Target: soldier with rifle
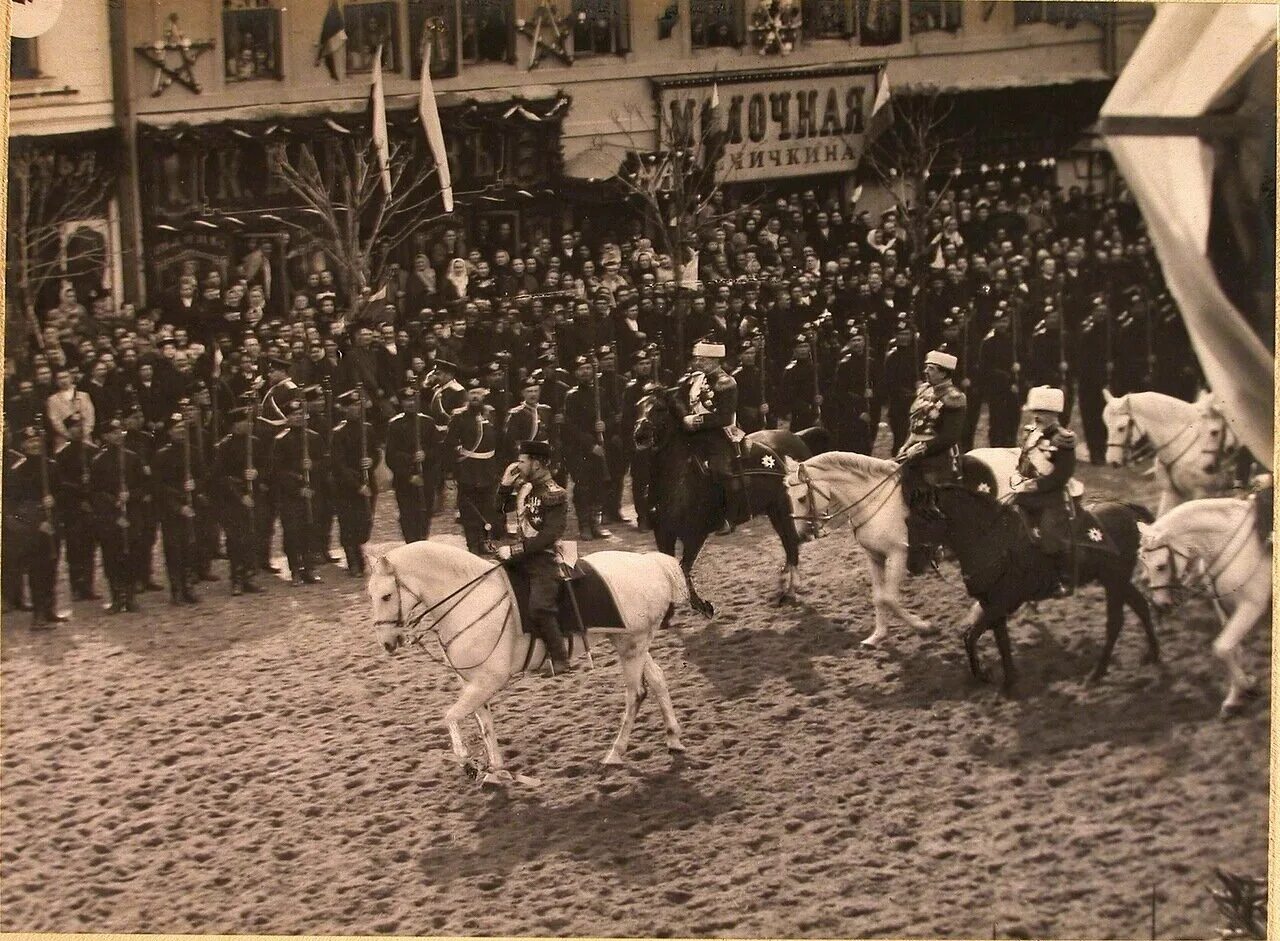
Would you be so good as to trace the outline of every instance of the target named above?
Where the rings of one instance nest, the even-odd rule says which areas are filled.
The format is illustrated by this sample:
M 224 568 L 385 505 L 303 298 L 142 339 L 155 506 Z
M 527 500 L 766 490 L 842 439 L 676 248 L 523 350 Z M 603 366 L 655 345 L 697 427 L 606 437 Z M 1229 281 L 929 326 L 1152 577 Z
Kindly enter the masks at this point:
M 131 542 L 128 552 L 136 592 L 160 591 L 163 587 L 153 579 L 153 554 L 158 532 L 159 522 L 149 485 L 138 490 L 137 520 L 128 530 Z M 125 429 L 124 446 L 135 454 L 141 464 L 144 478 L 149 480 L 151 473 L 151 463 L 156 447 L 155 435 L 147 428 L 146 415 L 135 400 L 126 406 L 123 413 Z
M 765 373 L 761 368 L 763 337 L 757 333 L 747 333 L 740 340 L 739 364 L 731 374 L 737 385 L 738 393 L 738 422 L 743 432 L 749 434 L 767 427 L 769 409 L 765 394 Z
M 340 560 L 330 552 L 331 537 L 336 515 L 336 509 L 329 480 L 325 482 L 325 486 L 318 488 L 315 500 L 315 517 L 311 552 L 313 561 L 332 564 Z M 333 431 L 337 417 L 335 413 L 336 405 L 331 377 L 326 375 L 321 377 L 318 384 L 309 388 L 308 407 L 309 411 L 308 422 L 310 427 L 321 435 L 327 451 L 332 454 Z
M 157 451 L 152 466 L 153 499 L 159 515 L 166 570 L 170 588 L 170 600 L 172 605 L 193 604 L 199 601 L 192 588 L 197 577 L 196 550 L 196 514 L 195 501 L 196 485 L 192 457 L 192 439 L 184 402 L 165 422 L 165 433 L 169 441 Z
M 282 522 L 284 551 L 288 562 L 292 585 L 312 584 L 322 580 L 312 569 L 308 552 L 314 528 L 316 485 L 327 471 L 323 440 L 317 432 L 309 428 L 306 404 L 301 398 L 292 398 L 282 403 L 286 424 L 272 441 L 267 459 L 268 475 Z
M 332 475 L 334 486 L 334 502 L 339 528 L 340 541 L 346 556 L 348 574 L 354 577 L 366 574 L 366 561 L 363 548 L 371 534 L 375 486 L 373 469 L 377 464 L 379 453 L 374 427 L 367 419 L 368 405 L 363 387 L 358 385 L 336 397 L 344 418 L 334 427 L 332 446 Z
M 629 521 L 622 516 L 621 502 L 629 460 L 622 423 L 623 402 L 622 385 L 617 366 L 616 344 L 612 342 L 597 349 L 599 375 L 598 381 L 601 403 L 601 417 L 606 426 L 604 437 L 608 478 L 604 491 L 601 510 L 602 522 L 622 524 Z M 626 429 L 625 438 L 631 438 L 630 429 Z
M 402 536 L 407 543 L 423 540 L 429 537 L 436 493 L 436 481 L 443 437 L 432 415 L 421 409 L 417 384 L 412 377 L 401 391 L 399 401 L 403 411 L 393 417 L 387 426 L 386 463 L 392 474 Z
M 66 545 L 66 556 L 72 600 L 99 600 L 94 590 L 94 568 L 96 549 L 89 482 L 89 468 L 99 448 L 86 439 L 84 424 L 78 415 L 71 415 L 64 422 L 68 439 L 55 455 L 54 461 L 57 466 L 61 500 L 58 504 L 59 516 Z
M 573 480 L 572 500 L 578 520 L 579 538 L 585 542 L 613 535 L 601 526 L 599 516 L 608 479 L 607 461 L 604 438 L 606 425 L 601 416 L 594 358 L 581 354 L 575 361 L 575 376 L 577 383 L 566 395 L 564 400 L 563 453 L 569 473 Z
M 652 477 L 652 465 L 653 455 L 649 446 L 640 447 L 635 440 L 634 431 L 640 416 L 643 402 L 658 387 L 654 375 L 658 352 L 656 346 L 638 351 L 632 370 L 632 377 L 627 383 L 623 392 L 623 413 L 620 431 L 627 443 L 632 486 L 633 503 L 636 511 L 636 524 L 639 532 L 648 532 L 651 527 L 649 520 L 649 488 Z
M 466 407 L 455 412 L 451 418 L 444 450 L 455 455 L 454 476 L 457 487 L 457 503 L 468 550 L 477 555 L 489 554 L 501 520 L 497 510 L 496 493 L 502 470 L 497 460 L 498 428 L 484 401 L 489 391 L 478 378 L 468 382 Z
M 245 593 L 259 593 L 262 589 L 253 581 L 257 571 L 255 512 L 264 488 L 258 471 L 259 451 L 255 433 L 257 397 L 250 391 L 243 398 L 241 404 L 229 410 L 230 431 L 216 446 L 210 485 L 212 500 L 226 537 L 226 550 L 229 564 L 232 596 L 239 596 Z
M 5 465 L 3 523 L 4 573 L 7 596 L 21 598 L 23 578 L 29 583 L 33 629 L 46 628 L 67 620 L 67 616 L 56 613 L 56 575 L 58 550 L 55 520 L 58 474 L 57 466 L 48 458 L 42 419 L 33 426 L 21 429 L 17 435 L 20 454 L 10 456 Z
M 103 566 L 111 591 L 111 601 L 104 607 L 108 614 L 139 611 L 135 596 L 137 586 L 138 566 L 135 556 L 140 544 L 133 534 L 143 523 L 148 471 L 138 454 L 126 447 L 126 429 L 121 419 L 111 419 L 97 427 L 104 445 L 90 464 L 90 490 Z

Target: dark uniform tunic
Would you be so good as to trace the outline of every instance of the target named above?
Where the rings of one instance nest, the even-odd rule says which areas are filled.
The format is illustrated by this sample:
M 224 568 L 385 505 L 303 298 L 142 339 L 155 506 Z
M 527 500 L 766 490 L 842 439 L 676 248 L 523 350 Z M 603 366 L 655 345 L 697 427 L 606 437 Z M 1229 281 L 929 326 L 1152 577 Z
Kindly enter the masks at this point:
M 147 533 L 145 525 L 150 516 L 147 488 L 148 470 L 139 455 L 125 447 L 122 468 L 121 447 L 105 446 L 95 456 L 90 468 L 90 488 L 98 540 L 102 553 L 104 571 L 114 593 L 126 599 L 131 598 L 140 575 L 140 557 L 149 551 L 155 532 Z M 124 496 L 124 505 L 119 501 Z
M 593 453 L 593 449 L 600 443 L 595 428 L 597 417 L 594 388 L 591 382 L 577 384 L 566 394 L 564 402 L 563 449 L 566 464 L 573 481 L 573 502 L 580 530 L 589 530 L 604 503 L 606 478 L 608 473 L 606 456 Z
M 605 482 L 602 504 L 602 509 L 605 519 L 616 522 L 621 522 L 621 500 L 629 462 L 629 453 L 624 437 L 630 439 L 630 429 L 624 429 L 622 424 L 623 404 L 623 384 L 617 372 L 602 371 L 600 375 L 601 403 L 601 414 L 606 426 L 604 435 L 606 458 L 609 479 Z
M 55 455 L 60 486 L 59 517 L 64 535 L 69 579 L 74 600 L 93 597 L 95 555 L 96 549 L 89 481 L 90 466 L 99 449 L 89 442 L 73 440 L 67 442 Z
M 58 549 L 51 521 L 58 509 L 46 510 L 42 505 L 46 478 L 53 497 L 58 481 L 57 464 L 45 458 L 45 477 L 41 472 L 41 458 L 10 452 L 7 457 L 4 474 L 3 540 L 3 573 L 6 598 L 16 606 L 20 606 L 24 577 L 29 584 L 32 609 L 37 620 L 50 619 L 54 616 L 56 572 Z
M 172 595 L 176 596 L 190 589 L 197 577 L 196 550 L 195 488 L 194 467 L 190 483 L 192 490 L 187 491 L 186 444 L 171 442 L 160 449 L 153 460 L 151 477 L 154 504 L 159 517 L 166 569 Z M 184 512 L 190 507 L 190 515 Z
M 557 605 L 558 588 L 555 549 L 556 541 L 564 535 L 567 525 L 567 493 L 548 476 L 531 483 L 522 483 L 513 488 L 503 487 L 497 496 L 500 512 L 515 512 L 519 547 L 513 547 L 511 560 L 506 564 L 514 577 L 527 579 L 529 588 L 529 608 L 532 621 L 531 627 L 552 650 L 562 647 L 558 622 Z
M 419 409 L 416 414 L 403 412 L 393 417 L 387 426 L 386 463 L 392 473 L 402 535 L 406 542 L 420 541 L 429 537 L 436 494 L 436 484 L 440 471 L 442 433 L 429 415 Z M 426 457 L 420 466 L 414 460 L 415 450 L 423 451 Z M 421 475 L 422 485 L 415 485 L 410 479 Z
M 1016 443 L 1019 412 L 1019 397 L 1017 377 L 1013 371 L 1014 347 L 1011 333 L 993 330 L 986 335 L 980 346 L 976 380 L 974 386 L 987 403 L 989 411 L 988 440 L 991 447 L 1013 447 Z
M 848 351 L 837 361 L 832 382 L 823 404 L 824 423 L 832 432 L 832 445 L 835 450 L 870 454 L 874 440 L 874 430 L 870 425 L 870 401 L 867 371 L 868 359 L 863 353 Z
M 455 455 L 454 475 L 457 484 L 458 506 L 469 551 L 480 555 L 485 549 L 485 543 L 501 532 L 502 521 L 496 510 L 496 492 L 501 473 L 497 459 L 498 429 L 492 418 L 492 410 L 483 406 L 479 409 L 463 408 L 454 413 L 450 420 L 444 453 Z
M 738 422 L 743 431 L 748 434 L 776 426 L 776 420 L 771 415 L 761 416 L 761 406 L 764 402 L 764 392 L 763 375 L 755 362 L 748 361 L 739 365 L 731 374 L 737 386 L 738 392 Z
M 363 441 L 359 418 L 339 423 L 333 430 L 331 468 L 333 484 L 334 504 L 338 518 L 340 541 L 347 558 L 348 572 L 354 575 L 363 573 L 365 566 L 361 547 L 367 543 L 371 534 L 373 495 L 376 489 L 372 467 L 378 465 L 379 449 L 373 425 L 365 420 L 363 424 Z M 362 468 L 362 455 L 373 462 L 369 469 Z M 362 486 L 370 490 L 369 497 L 360 493 Z
M 892 451 L 897 454 L 910 434 L 912 405 L 916 392 L 919 374 L 915 345 L 910 343 L 899 345 L 895 342 L 890 344 L 885 356 L 883 375 L 883 394 L 888 404 L 888 421 L 892 436 Z
M 554 419 L 551 407 L 540 402 L 534 406 L 522 403 L 511 408 L 506 415 L 503 436 L 502 457 L 507 464 L 516 459 L 520 443 L 531 440 L 545 441 L 549 443 Z
M 793 360 L 787 364 L 782 373 L 781 388 L 784 409 L 789 421 L 789 430 L 796 432 L 803 430 L 816 424 L 818 416 L 814 402 L 815 388 L 814 366 L 811 360 Z
M 282 525 L 283 547 L 292 576 L 305 578 L 311 571 L 309 551 L 315 543 L 316 495 L 325 488 L 328 476 L 328 457 L 323 437 L 312 429 L 306 429 L 305 457 L 311 461 L 310 471 L 304 470 L 304 455 L 303 428 L 287 427 L 279 432 L 271 443 L 267 459 L 268 475 Z M 313 493 L 310 502 L 301 492 L 308 482 Z
M 923 451 L 907 460 L 927 483 L 934 485 L 950 482 L 956 479 L 958 471 L 959 446 L 962 439 L 966 408 L 966 398 L 949 379 L 934 386 L 927 383 L 921 384 L 912 403 L 909 422 L 910 433 L 902 449 L 904 453 L 917 444 L 923 444 Z
M 209 486 L 212 507 L 220 522 L 226 538 L 225 544 L 232 582 L 243 585 L 251 579 L 257 567 L 255 520 L 264 489 L 265 476 L 260 473 L 252 481 L 246 480 L 246 473 L 252 465 L 255 470 L 264 464 L 265 453 L 260 449 L 252 431 L 248 434 L 227 434 L 216 446 Z M 253 506 L 246 506 L 243 499 L 247 496 L 253 500 Z M 250 440 L 254 444 L 250 453 Z

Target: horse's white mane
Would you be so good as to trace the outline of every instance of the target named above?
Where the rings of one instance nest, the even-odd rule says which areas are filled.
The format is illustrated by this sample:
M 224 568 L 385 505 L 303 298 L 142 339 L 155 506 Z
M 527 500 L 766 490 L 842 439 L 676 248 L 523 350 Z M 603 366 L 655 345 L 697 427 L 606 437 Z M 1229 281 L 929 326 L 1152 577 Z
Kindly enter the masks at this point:
M 492 562 L 472 554 L 464 549 L 444 543 L 424 540 L 397 547 L 389 551 L 385 557 L 398 573 L 427 575 L 445 582 L 456 581 L 460 583 L 478 576 L 493 566 Z
M 898 470 L 896 462 L 877 458 L 853 452 L 832 451 L 824 453 L 806 461 L 805 466 L 808 471 L 821 473 L 840 472 L 853 474 L 864 478 L 871 477 L 878 478 L 886 476 Z

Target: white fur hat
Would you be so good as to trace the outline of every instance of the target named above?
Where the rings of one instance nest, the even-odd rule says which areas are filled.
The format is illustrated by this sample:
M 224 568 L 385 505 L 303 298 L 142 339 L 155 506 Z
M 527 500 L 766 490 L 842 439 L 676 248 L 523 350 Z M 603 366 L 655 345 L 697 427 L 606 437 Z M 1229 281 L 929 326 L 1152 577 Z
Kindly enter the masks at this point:
M 1029 389 L 1026 405 L 1026 410 L 1060 413 L 1065 409 L 1065 398 L 1063 390 L 1049 386 L 1039 386 Z
M 693 357 L 706 358 L 723 358 L 726 354 L 726 350 L 724 344 L 705 340 L 700 340 L 694 345 L 692 353 Z
M 954 371 L 958 365 L 958 361 L 957 357 L 951 354 L 937 350 L 934 350 L 927 353 L 925 360 L 925 364 L 931 364 L 945 369 Z

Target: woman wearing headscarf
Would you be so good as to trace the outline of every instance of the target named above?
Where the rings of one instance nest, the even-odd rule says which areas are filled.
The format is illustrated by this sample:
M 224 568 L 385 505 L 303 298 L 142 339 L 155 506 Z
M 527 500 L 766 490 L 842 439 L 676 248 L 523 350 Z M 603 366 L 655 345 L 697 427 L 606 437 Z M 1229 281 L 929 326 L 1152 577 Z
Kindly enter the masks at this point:
M 454 257 L 450 263 L 441 292 L 442 300 L 446 303 L 450 303 L 465 299 L 468 295 L 469 278 L 466 259 L 459 257 Z

